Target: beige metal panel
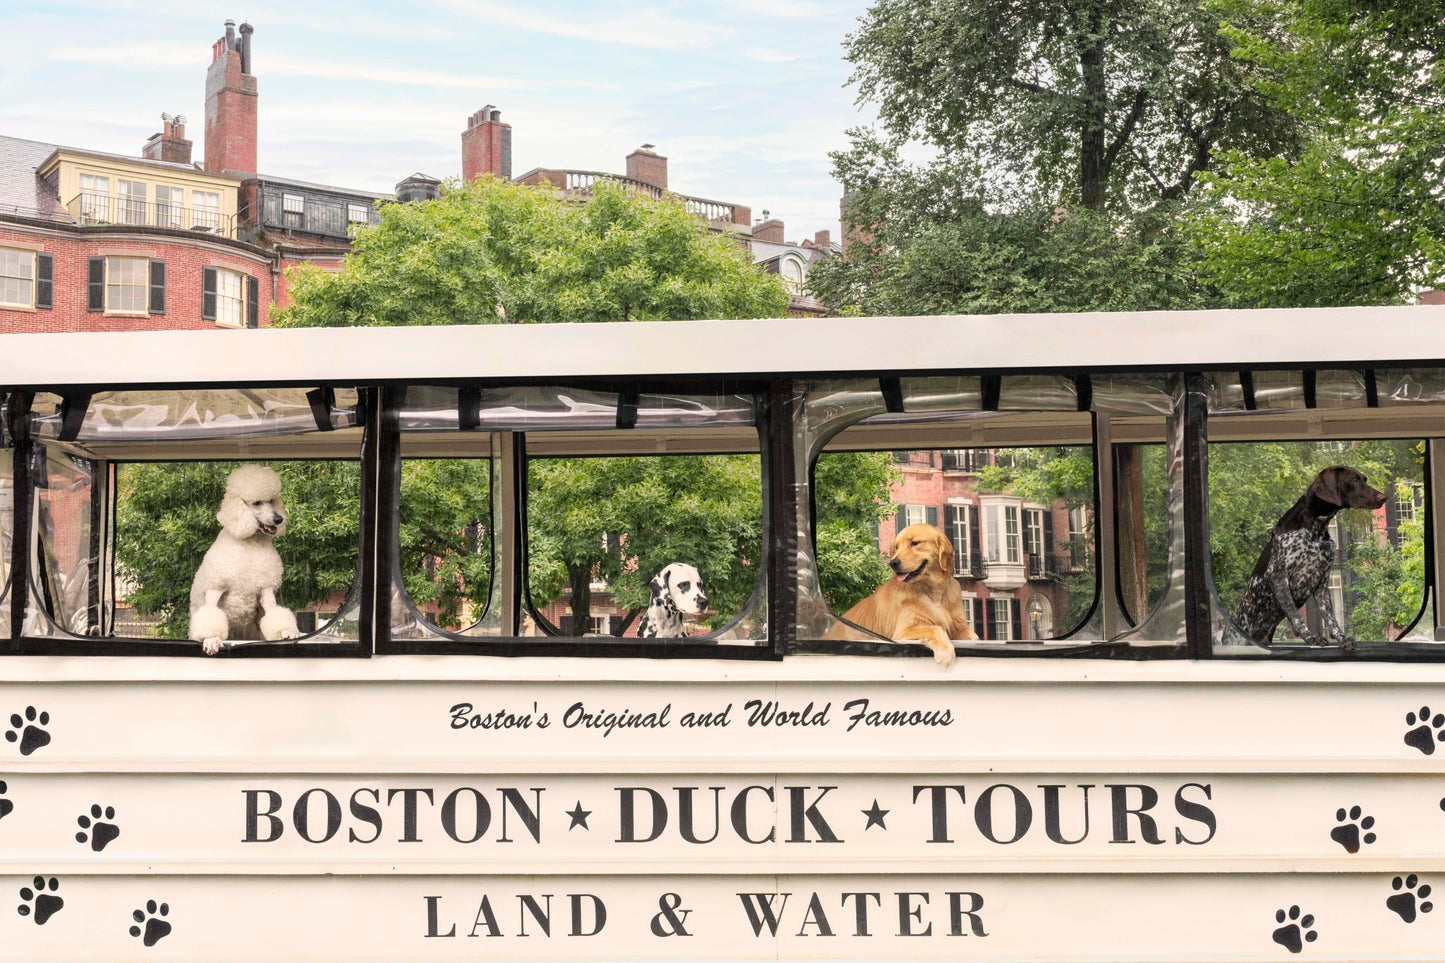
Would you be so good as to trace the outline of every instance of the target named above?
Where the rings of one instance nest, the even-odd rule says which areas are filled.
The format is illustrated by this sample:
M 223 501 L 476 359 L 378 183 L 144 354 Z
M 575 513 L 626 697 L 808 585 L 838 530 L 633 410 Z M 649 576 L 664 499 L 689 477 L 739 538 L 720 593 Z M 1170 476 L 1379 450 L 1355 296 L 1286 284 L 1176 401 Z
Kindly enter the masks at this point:
M 1171 878 L 965 875 L 675 877 L 331 878 L 97 877 L 42 874 L 39 893 L 33 875 L 0 877 L 0 889 L 29 914 L 6 913 L 0 927 L 2 960 L 314 961 L 589 960 L 774 960 L 778 959 L 1064 961 L 1175 960 L 1283 960 L 1299 952 L 1307 960 L 1440 959 L 1440 913 L 1424 911 L 1423 889 L 1439 879 L 1402 873 Z M 34 925 L 44 897 L 45 923 Z
M 2 798 L 11 804 L 0 824 L 0 874 L 22 874 L 40 865 L 55 873 L 260 874 L 521 874 L 954 873 L 1179 873 L 1386 872 L 1401 866 L 1445 875 L 1445 822 L 1441 774 L 1369 777 L 1126 773 L 959 773 L 945 771 L 891 775 L 816 773 L 539 775 L 514 773 L 449 776 L 414 774 L 191 776 L 146 774 L 10 775 Z
M 1265 682 L 1247 685 L 1119 683 L 1103 668 L 1085 684 L 955 682 L 930 685 L 869 682 L 777 682 L 672 683 L 395 681 L 382 685 L 319 682 L 198 684 L 135 682 L 127 684 L 9 684 L 3 689 L 13 715 L 3 746 L 11 771 L 342 772 L 442 773 L 503 772 L 921 772 L 1357 772 L 1440 773 L 1445 765 L 1445 728 L 1416 718 L 1424 706 L 1445 712 L 1445 688 L 1438 682 L 1314 686 Z M 729 674 L 735 667 L 712 663 L 710 670 Z M 1431 754 L 1416 744 L 1429 735 Z
M 774 319 L 616 324 L 493 325 L 445 327 L 4 335 L 0 347 L 0 383 L 19 385 L 135 385 L 160 383 L 349 384 L 479 378 L 627 377 L 641 375 L 775 375 L 886 370 L 916 372 L 963 369 L 1167 369 L 1173 366 L 1234 368 L 1266 365 L 1353 365 L 1397 360 L 1401 345 L 1412 345 L 1411 356 L 1430 359 L 1445 357 L 1445 306 L 876 318 Z M 889 331 L 887 356 L 880 355 L 876 335 Z M 1020 363 L 1019 344 L 1029 344 L 1027 363 Z

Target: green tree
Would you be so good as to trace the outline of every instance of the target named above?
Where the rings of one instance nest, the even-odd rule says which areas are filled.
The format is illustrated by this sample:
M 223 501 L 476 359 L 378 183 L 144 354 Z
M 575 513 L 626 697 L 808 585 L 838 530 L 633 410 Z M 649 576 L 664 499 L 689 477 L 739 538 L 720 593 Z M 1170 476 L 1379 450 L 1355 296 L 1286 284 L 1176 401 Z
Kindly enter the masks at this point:
M 1200 306 L 1210 295 L 1196 284 L 1192 256 L 1177 231 L 1178 207 L 1220 147 L 1235 146 L 1265 157 L 1293 150 L 1294 123 L 1251 83 L 1252 64 L 1233 59 L 1217 13 L 1203 0 L 1154 0 L 1135 4 L 1103 0 L 878 0 L 846 43 L 860 100 L 877 104 L 882 130 L 854 129 L 852 149 L 833 154 L 835 175 L 845 187 L 844 229 L 853 239 L 845 256 L 821 264 L 809 275 L 814 292 L 834 310 L 880 313 L 1043 311 Z M 907 163 L 922 150 L 928 161 Z
M 893 576 L 874 538 L 880 522 L 895 511 L 888 497 L 898 475 L 887 452 L 832 452 L 819 455 L 814 471 L 815 534 L 820 584 L 825 599 L 834 612 L 842 613 Z
M 1440 57 L 1445 36 L 1445 3 L 1396 0 L 1228 0 L 1221 5 L 1229 16 L 1237 60 L 1253 67 L 1259 91 L 1297 120 L 1304 132 L 1304 150 L 1284 156 L 1247 155 L 1235 149 L 1222 152 L 1218 169 L 1204 178 L 1210 203 L 1193 226 L 1207 275 L 1231 303 L 1253 307 L 1410 303 L 1420 287 L 1435 287 L 1445 278 L 1445 219 L 1439 161 L 1445 147 L 1445 69 Z
M 657 201 L 600 179 L 586 203 L 571 202 L 546 187 L 529 187 L 484 177 L 465 185 L 448 184 L 438 200 L 383 206 L 378 225 L 358 230 L 340 271 L 328 272 L 310 265 L 290 272 L 292 303 L 274 313 L 277 327 L 415 325 L 668 320 L 783 316 L 788 297 L 778 278 L 759 272 L 731 236 L 713 233 L 672 194 Z

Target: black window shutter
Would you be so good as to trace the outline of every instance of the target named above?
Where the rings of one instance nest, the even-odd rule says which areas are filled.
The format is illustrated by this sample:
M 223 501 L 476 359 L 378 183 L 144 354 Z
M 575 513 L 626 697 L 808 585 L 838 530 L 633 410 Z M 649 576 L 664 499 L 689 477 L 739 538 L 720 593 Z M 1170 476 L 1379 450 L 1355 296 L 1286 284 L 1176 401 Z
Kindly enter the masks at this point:
M 559 618 L 559 623 L 558 627 L 562 636 L 570 636 L 574 635 L 573 628 L 574 616 L 570 615 L 564 615 Z
M 950 544 L 956 547 L 958 538 L 958 530 L 959 526 L 957 516 L 959 506 L 948 506 L 945 510 L 945 523 L 943 527 Z M 967 560 L 957 559 L 954 568 L 959 568 Z
M 246 283 L 246 326 L 253 329 L 258 327 L 259 309 L 259 286 L 257 277 L 248 276 Z
M 968 521 L 970 532 L 970 554 L 981 558 L 983 550 L 981 535 L 980 513 L 978 505 L 970 505 L 968 512 Z
M 103 312 L 105 308 L 105 281 L 106 259 L 102 257 L 92 257 L 88 259 L 87 308 L 88 312 Z
M 938 508 L 935 506 L 925 506 L 925 520 L 926 524 L 936 527 L 938 526 Z
M 982 640 L 991 640 L 992 626 L 992 600 L 979 598 L 977 602 L 979 611 L 978 623 L 976 627 L 976 632 Z
M 1013 640 L 1022 640 L 1024 636 L 1022 629 L 1022 616 L 1021 612 L 1022 608 L 1021 600 L 1015 599 L 1008 602 L 1011 611 L 1011 615 L 1013 635 Z
M 1043 558 L 1044 570 L 1045 574 L 1051 574 L 1054 570 L 1054 553 L 1053 514 L 1052 509 L 1044 509 L 1041 513 Z
M 201 316 L 203 320 L 216 320 L 217 312 L 217 269 L 213 267 L 203 267 Z
M 148 314 L 164 314 L 166 307 L 165 287 L 166 281 L 166 261 L 153 260 L 149 261 L 149 301 Z
M 907 514 L 905 505 L 899 504 L 895 514 L 895 537 L 906 525 Z
M 985 604 L 983 600 L 976 598 L 972 601 L 972 618 L 975 634 L 981 639 L 986 638 L 986 621 L 984 617 L 984 610 Z
M 615 636 L 618 634 L 623 618 L 619 615 L 614 615 L 608 617 L 608 633 Z
M 53 309 L 53 285 L 54 273 L 53 254 L 36 253 L 36 274 L 35 305 L 37 309 Z

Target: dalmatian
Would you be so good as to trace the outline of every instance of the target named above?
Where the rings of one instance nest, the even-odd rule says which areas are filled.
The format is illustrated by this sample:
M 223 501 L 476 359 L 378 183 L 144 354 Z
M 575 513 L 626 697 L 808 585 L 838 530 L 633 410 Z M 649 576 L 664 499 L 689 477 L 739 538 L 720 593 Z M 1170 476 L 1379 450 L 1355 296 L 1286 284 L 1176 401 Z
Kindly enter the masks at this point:
M 708 601 L 700 574 L 696 568 L 686 563 L 671 563 L 650 580 L 651 597 L 649 605 L 639 622 L 638 638 L 675 638 L 684 636 L 683 618 L 700 616 L 707 608 Z

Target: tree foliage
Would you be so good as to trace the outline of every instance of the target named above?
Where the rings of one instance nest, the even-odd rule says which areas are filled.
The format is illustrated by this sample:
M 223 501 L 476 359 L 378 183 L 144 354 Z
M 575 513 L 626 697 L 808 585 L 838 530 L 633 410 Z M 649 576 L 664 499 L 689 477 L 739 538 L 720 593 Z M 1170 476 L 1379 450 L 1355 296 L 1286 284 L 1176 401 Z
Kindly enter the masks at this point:
M 783 316 L 788 297 L 779 279 L 759 271 L 729 235 L 713 233 L 672 194 L 656 200 L 599 179 L 586 203 L 571 202 L 546 187 L 529 187 L 484 177 L 464 185 L 448 184 L 439 199 L 382 206 L 379 224 L 358 230 L 340 271 L 329 272 L 308 265 L 289 272 L 292 302 L 275 313 L 277 327 L 412 325 L 632 321 Z
M 898 476 L 888 452 L 832 452 L 819 455 L 813 474 L 816 543 L 820 585 L 825 599 L 834 612 L 843 613 L 892 576 L 874 535 L 880 522 L 895 511 L 888 495 Z
M 1208 274 L 1232 303 L 1251 306 L 1316 306 L 1408 303 L 1420 287 L 1433 287 L 1445 280 L 1445 192 L 1440 159 L 1445 152 L 1445 70 L 1440 58 L 1445 34 L 1445 3 L 1396 0 L 1227 0 L 1225 7 L 1238 61 L 1254 65 L 1260 91 L 1301 123 L 1306 143 L 1299 155 L 1251 157 L 1237 150 L 1223 152 L 1218 170 L 1205 179 L 1212 204 L 1198 219 L 1195 231 Z

